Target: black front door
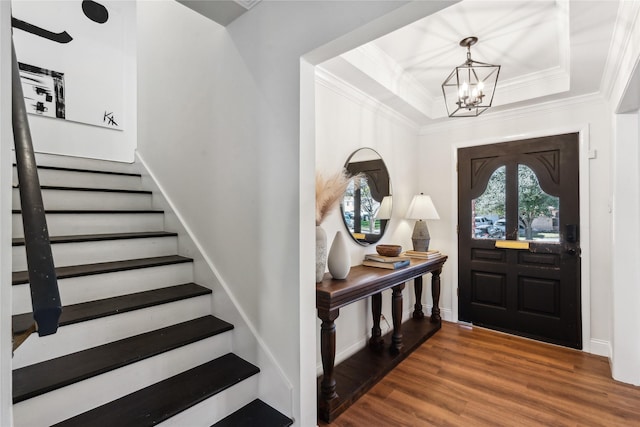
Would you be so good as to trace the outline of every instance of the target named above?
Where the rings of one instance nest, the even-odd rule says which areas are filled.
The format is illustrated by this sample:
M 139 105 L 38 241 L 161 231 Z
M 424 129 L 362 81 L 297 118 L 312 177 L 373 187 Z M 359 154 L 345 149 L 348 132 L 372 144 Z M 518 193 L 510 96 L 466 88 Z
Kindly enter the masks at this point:
M 463 321 L 574 348 L 582 348 L 581 331 L 579 219 L 579 151 L 577 133 L 458 149 L 459 300 L 459 318 Z

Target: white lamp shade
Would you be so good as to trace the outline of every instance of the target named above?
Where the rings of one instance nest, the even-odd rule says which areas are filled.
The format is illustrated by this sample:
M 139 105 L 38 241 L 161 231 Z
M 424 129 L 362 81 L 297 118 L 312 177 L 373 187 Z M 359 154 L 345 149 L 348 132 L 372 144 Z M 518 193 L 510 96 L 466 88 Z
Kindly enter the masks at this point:
M 375 216 L 376 219 L 384 219 L 386 220 L 391 219 L 392 209 L 392 196 L 389 195 L 384 197 L 377 212 Z
M 430 196 L 422 194 L 418 195 L 415 195 L 412 200 L 407 212 L 406 218 L 411 219 L 421 220 L 434 219 L 440 219 L 432 200 Z

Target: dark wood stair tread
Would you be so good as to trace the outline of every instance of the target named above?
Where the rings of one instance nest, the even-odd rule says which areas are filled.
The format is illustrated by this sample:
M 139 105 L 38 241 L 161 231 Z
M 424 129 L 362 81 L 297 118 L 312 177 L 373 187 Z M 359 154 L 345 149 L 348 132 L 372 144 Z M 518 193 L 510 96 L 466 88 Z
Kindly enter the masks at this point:
M 104 188 L 82 187 L 56 186 L 41 185 L 41 190 L 49 190 L 72 191 L 95 192 L 122 193 L 135 194 L 140 194 L 151 195 L 153 191 L 143 190 L 120 189 L 114 188 Z M 19 188 L 19 185 L 14 185 L 13 188 Z
M 193 283 L 184 284 L 124 295 L 76 304 L 64 306 L 59 321 L 59 326 L 63 326 L 132 311 L 194 297 L 210 294 L 212 290 Z M 13 334 L 20 334 L 26 331 L 34 322 L 33 313 L 23 313 L 12 316 Z
M 92 173 L 99 174 L 117 175 L 124 176 L 141 177 L 141 174 L 137 173 L 133 173 L 112 171 L 95 170 L 91 169 L 74 168 L 54 166 L 37 165 L 37 169 L 52 170 L 72 172 Z M 14 162 L 13 166 L 16 167 L 16 165 Z
M 61 267 L 56 267 L 56 275 L 58 279 L 107 273 L 167 265 L 192 262 L 192 259 L 176 255 L 154 257 L 128 260 L 89 264 Z M 28 271 L 12 272 L 12 285 L 16 285 L 28 283 Z
M 256 399 L 242 408 L 218 422 L 210 427 L 286 427 L 292 425 L 293 421 L 286 416 L 260 400 Z
M 104 214 L 106 213 L 111 214 L 115 213 L 138 214 L 162 214 L 165 212 L 161 210 L 147 209 L 137 209 L 133 210 L 127 209 L 97 210 L 93 209 L 92 210 L 72 209 L 69 210 L 65 209 L 60 210 L 45 210 L 45 214 L 49 215 L 50 214 Z M 11 214 L 20 214 L 23 212 L 19 209 L 13 209 Z
M 233 329 L 233 325 L 213 316 L 205 316 L 196 319 L 113 342 L 39 363 L 20 368 L 13 371 L 13 402 L 16 403 L 51 391 L 110 371 L 221 333 Z
M 54 425 L 60 427 L 84 427 L 88 426 L 97 427 L 142 427 L 155 425 L 189 408 L 259 372 L 259 368 L 233 354 L 229 353 L 219 358 L 189 370 L 84 413 Z
M 146 232 L 111 233 L 95 234 L 76 235 L 60 236 L 50 236 L 50 243 L 66 243 L 89 242 L 99 241 L 118 240 L 161 237 L 174 237 L 178 235 L 176 232 L 157 231 L 150 231 Z M 12 238 L 12 246 L 24 246 L 24 238 Z

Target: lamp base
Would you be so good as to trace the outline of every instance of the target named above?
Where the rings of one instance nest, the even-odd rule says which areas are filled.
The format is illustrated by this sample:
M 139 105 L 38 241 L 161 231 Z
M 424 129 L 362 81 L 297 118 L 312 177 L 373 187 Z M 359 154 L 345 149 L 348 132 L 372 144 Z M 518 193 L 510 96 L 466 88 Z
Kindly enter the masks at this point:
M 426 252 L 428 249 L 430 241 L 430 236 L 426 222 L 422 220 L 418 220 L 415 224 L 412 236 L 413 248 L 414 251 Z

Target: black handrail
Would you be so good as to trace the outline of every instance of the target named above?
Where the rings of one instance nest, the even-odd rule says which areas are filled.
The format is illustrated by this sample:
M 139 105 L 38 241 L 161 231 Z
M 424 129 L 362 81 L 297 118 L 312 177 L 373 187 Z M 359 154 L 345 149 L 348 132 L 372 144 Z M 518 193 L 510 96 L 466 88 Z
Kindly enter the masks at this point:
M 28 271 L 32 302 L 33 314 L 39 336 L 51 335 L 57 331 L 62 308 L 49 238 L 37 169 L 19 72 L 14 46 L 12 41 L 12 117 L 17 169 Z

